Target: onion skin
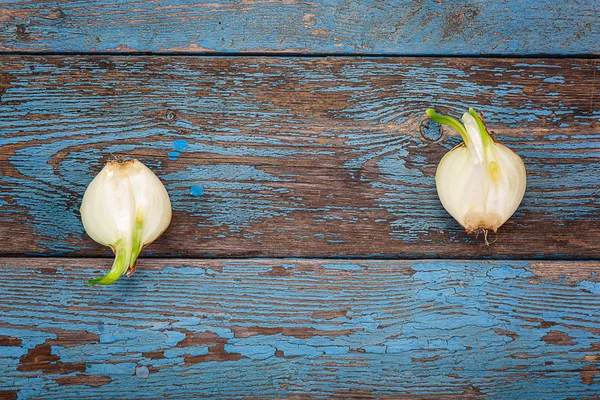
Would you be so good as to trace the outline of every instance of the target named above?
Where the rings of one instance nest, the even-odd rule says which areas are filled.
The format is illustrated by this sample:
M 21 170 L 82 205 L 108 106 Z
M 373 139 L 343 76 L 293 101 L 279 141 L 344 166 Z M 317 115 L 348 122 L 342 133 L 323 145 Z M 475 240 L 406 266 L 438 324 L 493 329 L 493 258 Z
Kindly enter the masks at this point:
M 464 125 L 450 117 L 440 116 L 430 109 L 426 112 L 434 121 L 454 127 L 463 137 L 464 142 L 447 153 L 439 163 L 436 173 L 436 188 L 442 205 L 469 233 L 481 231 L 497 231 L 515 212 L 522 200 L 526 187 L 526 169 L 520 157 L 510 149 L 495 140 L 489 135 L 481 118 L 472 109 L 462 117 Z
M 172 215 L 170 198 L 164 186 L 155 174 L 142 163 L 135 159 L 124 161 L 109 161 L 87 187 L 80 210 L 83 224 L 86 231 L 93 240 L 112 249 L 116 259 L 107 275 L 88 281 L 89 285 L 108 285 L 119 279 L 126 271 L 128 276 L 134 272 L 137 259 L 141 250 L 159 237 L 169 226 Z

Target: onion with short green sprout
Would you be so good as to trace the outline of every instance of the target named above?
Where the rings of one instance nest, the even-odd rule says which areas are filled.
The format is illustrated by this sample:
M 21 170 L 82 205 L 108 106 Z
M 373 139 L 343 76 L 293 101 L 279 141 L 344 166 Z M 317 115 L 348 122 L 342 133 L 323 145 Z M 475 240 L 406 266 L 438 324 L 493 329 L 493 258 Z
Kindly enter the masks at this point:
M 456 119 L 438 114 L 432 109 L 427 109 L 427 115 L 434 121 L 440 124 L 448 125 L 458 131 L 464 142 L 447 153 L 439 163 L 436 174 L 436 185 L 439 197 L 443 206 L 468 232 L 483 232 L 487 234 L 488 230 L 495 231 L 509 219 L 519 206 L 524 195 L 526 186 L 526 170 L 521 158 L 514 152 L 492 138 L 488 132 L 481 117 L 472 108 L 461 117 L 464 125 Z

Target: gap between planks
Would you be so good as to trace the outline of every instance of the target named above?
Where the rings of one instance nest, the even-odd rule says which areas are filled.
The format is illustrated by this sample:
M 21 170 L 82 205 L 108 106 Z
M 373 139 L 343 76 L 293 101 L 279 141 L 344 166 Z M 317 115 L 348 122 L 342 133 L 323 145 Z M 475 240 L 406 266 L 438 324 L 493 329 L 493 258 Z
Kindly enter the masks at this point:
M 576 258 L 572 257 L 566 258 L 562 257 L 552 258 L 507 258 L 499 257 L 495 258 L 487 257 L 462 257 L 458 258 L 440 257 L 393 257 L 378 256 L 370 257 L 358 256 L 354 257 L 350 256 L 344 256 L 336 257 L 332 256 L 314 257 L 291 256 L 285 257 L 259 256 L 246 257 L 242 256 L 207 256 L 199 257 L 158 255 L 156 256 L 142 256 L 138 258 L 138 263 L 148 259 L 154 262 L 163 260 L 167 261 L 189 262 L 198 261 L 219 261 L 226 262 L 253 261 L 262 262 L 271 260 L 274 261 L 292 261 L 296 260 L 301 261 L 332 261 L 341 262 L 345 261 L 360 262 L 431 262 L 440 261 L 463 262 L 483 262 L 546 263 L 600 263 L 600 259 L 594 258 Z M 79 259 L 88 261 L 91 260 L 114 260 L 114 256 L 76 255 L 69 254 L 61 255 L 12 254 L 0 255 L 0 260 L 6 259 L 19 260 L 66 260 L 70 261 Z
M 0 57 L 29 56 L 84 56 L 127 57 L 131 56 L 138 57 L 191 57 L 230 58 L 235 57 L 294 58 L 407 58 L 425 59 L 429 58 L 468 59 L 466 58 L 485 59 L 568 59 L 581 60 L 600 59 L 600 54 L 590 53 L 561 54 L 557 53 L 497 54 L 453 54 L 433 53 L 429 54 L 411 53 L 379 53 L 375 54 L 355 53 L 339 53 L 317 52 L 313 53 L 283 52 L 209 52 L 155 52 L 131 51 L 127 52 L 103 51 L 96 52 L 92 51 L 76 51 L 72 52 L 64 51 L 0 51 Z

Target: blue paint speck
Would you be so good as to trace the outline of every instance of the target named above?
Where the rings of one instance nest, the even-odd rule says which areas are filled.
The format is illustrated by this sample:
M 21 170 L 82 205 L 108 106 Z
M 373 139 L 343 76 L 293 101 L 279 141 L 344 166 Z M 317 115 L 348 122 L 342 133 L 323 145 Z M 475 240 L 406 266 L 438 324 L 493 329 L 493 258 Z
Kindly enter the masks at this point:
M 149 374 L 149 369 L 145 366 L 138 366 L 137 368 L 136 366 L 136 371 L 135 373 L 137 377 L 144 379 L 148 378 Z
M 190 190 L 190 193 L 191 195 L 196 197 L 201 196 L 204 194 L 204 190 L 202 187 L 198 186 L 192 186 Z
M 173 149 L 177 151 L 185 151 L 188 145 L 188 144 L 186 140 L 178 139 L 173 142 Z
M 170 160 L 177 160 L 177 158 L 181 155 L 179 154 L 181 153 L 173 151 L 175 152 L 169 152 L 168 155 Z

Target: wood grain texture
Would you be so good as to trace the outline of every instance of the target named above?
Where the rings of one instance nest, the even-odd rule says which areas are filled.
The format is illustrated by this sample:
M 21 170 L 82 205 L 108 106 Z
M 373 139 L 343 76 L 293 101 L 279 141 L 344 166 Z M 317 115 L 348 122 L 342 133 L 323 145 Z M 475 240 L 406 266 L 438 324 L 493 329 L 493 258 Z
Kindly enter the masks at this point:
M 274 1 L 270 0 L 218 1 L 179 0 L 175 1 L 118 0 L 86 1 L 15 0 L 2 3 L 0 10 L 0 50 L 6 51 L 133 52 L 181 52 L 198 53 L 289 52 L 309 54 L 321 53 L 473 55 L 490 54 L 504 55 L 547 54 L 599 54 L 600 33 L 597 0 L 558 1 L 548 0 L 461 0 L 445 2 L 435 0 L 339 1 Z
M 600 172 L 600 108 L 597 79 L 599 66 L 595 60 L 409 59 L 363 59 L 132 57 L 8 57 L 0 60 L 0 238 L 2 254 L 26 254 L 96 256 L 109 255 L 109 250 L 96 245 L 83 231 L 78 210 L 85 187 L 112 155 L 138 158 L 151 167 L 163 181 L 172 198 L 174 217 L 169 230 L 148 249 L 154 256 L 397 257 L 429 257 L 600 258 L 600 207 L 597 178 Z M 481 237 L 469 236 L 443 209 L 435 192 L 434 174 L 438 162 L 460 139 L 449 130 L 441 130 L 441 141 L 426 139 L 420 130 L 427 107 L 458 116 L 472 105 L 483 113 L 495 137 L 522 156 L 528 171 L 528 189 L 520 208 L 486 247 Z
M 478 261 L 267 260 L 179 260 L 141 259 L 137 273 L 109 287 L 87 287 L 86 281 L 110 265 L 109 259 L 3 259 L 0 269 L 3 278 L 0 282 L 0 391 L 18 391 L 19 398 L 189 398 L 221 397 L 230 398 L 389 398 L 444 395 L 465 398 L 591 398 L 600 391 L 598 363 L 600 359 L 600 263 L 572 262 Z

